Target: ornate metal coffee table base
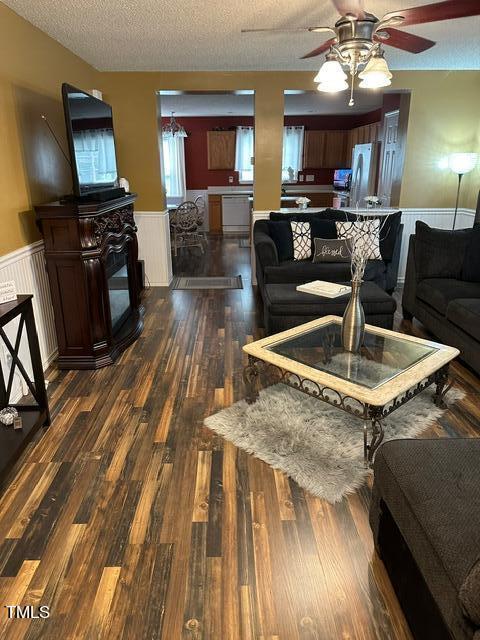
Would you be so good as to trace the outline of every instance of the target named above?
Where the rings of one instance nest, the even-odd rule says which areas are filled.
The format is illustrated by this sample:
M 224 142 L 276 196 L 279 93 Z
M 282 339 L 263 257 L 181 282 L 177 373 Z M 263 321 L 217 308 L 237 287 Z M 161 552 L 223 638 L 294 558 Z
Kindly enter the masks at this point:
M 445 408 L 444 397 L 452 385 L 449 381 L 449 364 L 444 366 L 384 406 L 378 406 L 365 403 L 308 379 L 249 355 L 248 362 L 243 371 L 243 378 L 246 390 L 246 403 L 253 404 L 258 399 L 260 386 L 262 377 L 272 384 L 280 382 L 344 411 L 355 417 L 363 419 L 364 425 L 364 461 L 365 467 L 372 467 L 376 451 L 384 439 L 384 433 L 382 421 L 394 411 L 422 392 L 431 385 L 435 384 L 436 388 L 433 400 L 437 407 Z M 369 441 L 369 431 L 371 436 Z

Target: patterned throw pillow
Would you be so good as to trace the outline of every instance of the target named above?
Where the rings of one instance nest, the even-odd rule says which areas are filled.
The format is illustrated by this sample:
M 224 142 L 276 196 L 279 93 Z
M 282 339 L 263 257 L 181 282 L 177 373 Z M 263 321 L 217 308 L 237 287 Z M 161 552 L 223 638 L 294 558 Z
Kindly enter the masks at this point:
M 360 247 L 367 252 L 368 259 L 377 260 L 382 259 L 379 246 L 380 222 L 378 218 L 369 220 L 350 222 L 336 221 L 337 235 L 339 239 L 360 238 Z
M 293 240 L 294 260 L 304 260 L 310 258 L 312 254 L 311 239 L 311 227 L 309 222 L 301 222 L 291 221 L 290 224 L 291 224 Z

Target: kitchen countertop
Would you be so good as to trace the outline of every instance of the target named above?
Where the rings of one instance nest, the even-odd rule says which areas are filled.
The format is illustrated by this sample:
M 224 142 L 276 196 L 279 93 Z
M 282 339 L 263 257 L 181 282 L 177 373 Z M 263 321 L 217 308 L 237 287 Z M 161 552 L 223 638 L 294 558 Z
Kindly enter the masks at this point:
M 286 195 L 293 194 L 324 193 L 336 193 L 332 185 L 312 185 L 308 186 L 304 183 L 298 183 L 294 184 L 282 185 Z M 253 187 L 233 185 L 231 186 L 214 186 L 208 187 L 207 192 L 208 195 L 253 195 Z

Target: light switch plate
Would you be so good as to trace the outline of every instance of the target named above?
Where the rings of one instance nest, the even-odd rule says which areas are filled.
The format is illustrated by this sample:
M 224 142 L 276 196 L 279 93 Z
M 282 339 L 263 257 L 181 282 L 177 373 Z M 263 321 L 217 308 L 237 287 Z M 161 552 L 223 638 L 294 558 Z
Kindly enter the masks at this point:
M 306 182 L 313 182 L 314 180 L 314 175 L 309 175 L 311 174 L 307 175 L 306 176 Z

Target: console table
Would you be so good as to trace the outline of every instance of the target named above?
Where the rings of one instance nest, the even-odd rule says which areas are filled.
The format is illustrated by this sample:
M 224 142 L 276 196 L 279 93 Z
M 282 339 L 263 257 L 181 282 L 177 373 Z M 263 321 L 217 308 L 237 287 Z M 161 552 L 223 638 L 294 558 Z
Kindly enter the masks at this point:
M 37 221 L 45 240 L 45 253 L 55 320 L 59 354 L 57 365 L 64 369 L 94 369 L 112 364 L 122 351 L 139 336 L 143 328 L 143 307 L 140 302 L 140 284 L 138 274 L 138 247 L 134 214 L 135 193 L 104 202 L 59 201 L 35 207 Z
M 14 301 L 0 304 L 0 340 L 6 348 L 11 358 L 5 379 L 0 366 L 0 409 L 10 406 L 14 406 L 22 420 L 22 428 L 18 429 L 0 424 L 0 476 L 4 475 L 15 461 L 28 441 L 39 428 L 50 424 L 50 417 L 42 364 L 32 305 L 32 295 L 21 295 Z M 21 375 L 28 387 L 31 396 L 37 404 L 10 404 L 14 378 L 15 370 Z M 20 351 L 21 341 L 24 328 L 27 336 L 33 376 L 33 382 L 20 358 Z M 19 321 L 15 339 L 12 344 L 5 330 L 5 326 L 17 317 Z

